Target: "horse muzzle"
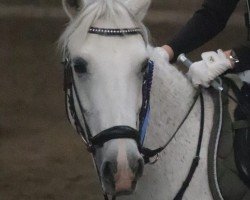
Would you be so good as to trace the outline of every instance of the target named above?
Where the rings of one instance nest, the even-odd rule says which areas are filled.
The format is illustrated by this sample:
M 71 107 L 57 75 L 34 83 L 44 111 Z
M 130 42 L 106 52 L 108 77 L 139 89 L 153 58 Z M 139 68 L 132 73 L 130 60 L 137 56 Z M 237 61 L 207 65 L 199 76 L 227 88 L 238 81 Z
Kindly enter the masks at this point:
M 108 162 L 105 163 L 102 169 L 102 180 L 104 187 L 105 192 L 106 192 L 111 195 L 119 196 L 124 195 L 129 195 L 133 193 L 136 187 L 138 179 L 142 176 L 144 165 L 142 159 L 142 158 L 138 160 L 138 165 L 136 166 L 129 166 L 129 168 L 123 168 L 123 166 L 120 167 L 118 166 L 122 164 L 115 164 Z M 131 169 L 134 168 L 134 170 Z
M 94 144 L 100 147 L 105 143 L 105 147 L 102 152 L 102 155 L 106 155 L 105 156 L 102 161 L 100 168 L 100 173 L 105 192 L 109 194 L 117 196 L 122 195 L 127 195 L 132 194 L 136 187 L 137 180 L 142 176 L 144 167 L 144 161 L 140 153 L 138 146 L 138 131 L 132 128 L 125 126 L 118 126 L 106 130 L 102 132 L 94 138 Z

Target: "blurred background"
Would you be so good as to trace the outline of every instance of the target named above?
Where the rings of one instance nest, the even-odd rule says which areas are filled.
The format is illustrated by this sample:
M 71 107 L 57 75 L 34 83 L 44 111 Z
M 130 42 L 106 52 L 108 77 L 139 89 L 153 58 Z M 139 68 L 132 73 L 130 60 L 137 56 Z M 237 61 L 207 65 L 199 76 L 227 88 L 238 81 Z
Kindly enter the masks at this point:
M 80 137 L 76 135 L 66 119 L 64 104 L 64 96 L 62 88 L 62 75 L 63 69 L 60 63 L 61 59 L 57 51 L 57 40 L 64 29 L 68 21 L 61 7 L 61 0 L 0 0 L 0 97 L 0 200 L 95 200 L 102 199 L 99 183 L 90 158 L 81 141 Z M 196 0 L 154 0 L 145 21 L 151 32 L 155 45 L 162 45 L 168 41 L 192 15 L 195 10 L 201 5 L 202 1 Z M 227 49 L 246 40 L 246 32 L 243 15 L 244 7 L 242 0 L 231 18 L 226 29 L 213 40 L 189 55 L 192 59 L 197 60 L 201 52 L 208 50 Z

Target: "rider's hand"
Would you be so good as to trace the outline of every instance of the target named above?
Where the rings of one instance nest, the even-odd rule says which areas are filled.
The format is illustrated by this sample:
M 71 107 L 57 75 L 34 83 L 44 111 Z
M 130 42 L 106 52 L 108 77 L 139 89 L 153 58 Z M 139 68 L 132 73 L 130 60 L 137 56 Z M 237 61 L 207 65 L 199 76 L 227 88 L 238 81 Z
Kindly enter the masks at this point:
M 202 60 L 194 63 L 191 65 L 187 75 L 192 82 L 195 87 L 197 87 L 201 85 L 205 87 L 209 87 L 210 82 L 230 68 L 232 68 L 231 62 L 230 61 L 226 56 L 223 51 L 219 49 L 216 53 L 214 51 L 202 53 L 201 58 L 202 56 Z
M 157 48 L 153 48 L 152 51 L 150 58 L 152 60 L 155 62 L 161 64 L 159 63 L 163 64 L 166 63 L 164 64 L 169 64 L 169 56 L 167 52 L 161 47 L 155 47 Z
M 167 55 L 168 53 L 169 61 L 171 61 L 172 60 L 174 56 L 174 52 L 172 48 L 172 47 L 169 46 L 169 45 L 165 45 L 161 47 L 166 51 Z

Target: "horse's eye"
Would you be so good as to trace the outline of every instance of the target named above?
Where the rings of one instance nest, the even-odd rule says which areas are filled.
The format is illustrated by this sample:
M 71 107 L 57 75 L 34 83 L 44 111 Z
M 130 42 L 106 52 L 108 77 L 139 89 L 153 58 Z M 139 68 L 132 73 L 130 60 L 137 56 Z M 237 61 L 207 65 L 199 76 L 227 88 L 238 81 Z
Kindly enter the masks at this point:
M 145 73 L 148 65 L 148 60 L 147 58 L 144 62 L 143 60 L 141 71 L 143 73 Z
M 88 65 L 87 61 L 82 58 L 76 58 L 75 60 L 74 58 L 73 65 L 75 72 L 80 74 L 87 73 L 87 65 Z

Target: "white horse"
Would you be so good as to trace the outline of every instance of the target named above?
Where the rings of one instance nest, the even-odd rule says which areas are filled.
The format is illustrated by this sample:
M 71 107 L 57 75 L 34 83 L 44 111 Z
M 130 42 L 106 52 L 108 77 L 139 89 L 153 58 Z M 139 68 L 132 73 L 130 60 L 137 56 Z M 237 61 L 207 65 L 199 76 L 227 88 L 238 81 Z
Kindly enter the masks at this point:
M 192 104 L 196 91 L 186 77 L 167 61 L 166 55 L 158 49 L 154 49 L 149 45 L 147 32 L 142 23 L 144 17 L 150 4 L 150 0 L 63 0 L 64 8 L 70 19 L 70 23 L 61 37 L 60 42 L 64 56 L 70 57 L 75 85 L 78 91 L 80 102 L 84 110 L 85 119 L 93 136 L 114 126 L 127 126 L 138 130 L 138 115 L 142 102 L 142 76 L 146 61 L 150 58 L 155 62 L 155 66 L 151 96 L 151 117 L 144 146 L 152 148 L 156 148 L 164 144 L 172 135 Z M 133 139 L 113 139 L 105 142 L 103 146 L 97 148 L 94 157 L 104 193 L 112 195 L 127 194 L 127 196 L 119 196 L 119 199 L 142 200 L 172 200 L 177 193 L 187 175 L 196 150 L 199 132 L 200 118 L 200 104 L 198 100 L 190 115 L 174 139 L 160 155 L 159 161 L 154 165 L 143 166 L 142 158 L 136 143 Z M 205 106 L 205 128 L 202 144 L 200 163 L 183 198 L 190 200 L 211 200 L 212 196 L 208 185 L 207 168 L 207 160 L 209 137 L 212 125 L 212 119 L 214 110 L 212 100 L 208 94 L 204 92 Z M 142 34 L 126 35 L 122 37 L 101 35 L 88 33 L 90 26 L 101 28 L 118 29 L 140 27 Z M 85 126 L 81 114 L 79 103 L 74 92 L 74 101 L 76 109 L 76 113 L 79 117 L 80 123 Z M 138 179 L 137 187 L 134 189 Z

